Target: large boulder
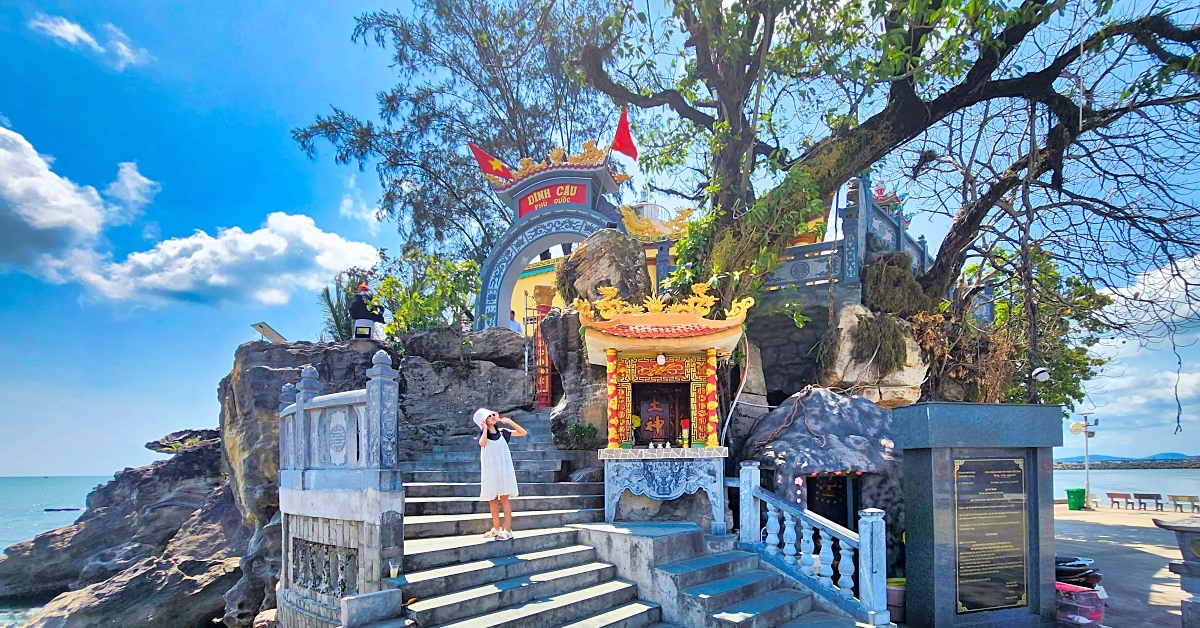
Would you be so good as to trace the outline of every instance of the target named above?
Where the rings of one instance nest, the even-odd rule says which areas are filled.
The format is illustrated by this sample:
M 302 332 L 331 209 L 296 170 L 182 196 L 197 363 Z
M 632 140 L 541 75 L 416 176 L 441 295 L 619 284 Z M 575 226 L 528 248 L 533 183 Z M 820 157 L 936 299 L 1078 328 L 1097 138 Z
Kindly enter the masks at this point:
M 570 255 L 559 262 L 556 274 L 557 290 L 568 305 L 578 297 L 594 302 L 602 298 L 597 287 L 618 287 L 618 296 L 630 303 L 641 304 L 647 295 L 653 294 L 651 281 L 648 273 L 645 250 L 638 241 L 614 229 L 602 229 L 592 234 L 574 249 Z
M 41 534 L 32 540 L 10 546 L 0 558 L 0 598 L 22 598 L 45 599 L 107 579 L 139 562 L 161 555 L 186 522 L 203 506 L 216 487 L 222 483 L 221 444 L 218 438 L 206 438 L 173 448 L 174 456 L 143 467 L 126 469 L 88 495 L 86 510 L 74 524 Z M 200 431 L 198 438 L 215 435 L 215 431 Z
M 914 403 L 919 400 L 921 391 L 928 369 L 919 346 L 912 336 L 909 324 L 901 320 L 895 323 L 901 331 L 905 355 L 902 366 L 894 371 L 882 373 L 871 352 L 855 351 L 855 331 L 864 319 L 885 316 L 873 313 L 862 305 L 852 304 L 844 307 L 837 313 L 836 324 L 837 343 L 820 376 L 821 386 L 841 390 L 852 390 L 885 408 L 893 408 Z M 866 352 L 866 359 L 855 357 Z
M 741 459 L 759 459 L 765 468 L 773 471 L 773 484 L 777 495 L 790 502 L 806 503 L 808 492 L 807 478 L 816 473 L 861 473 L 861 508 L 879 508 L 885 511 L 888 533 L 889 565 L 895 564 L 904 526 L 903 498 L 901 490 L 902 453 L 894 448 L 891 410 L 884 408 L 861 396 L 842 395 L 823 388 L 810 388 L 789 397 L 778 407 L 760 418 L 741 449 Z
M 402 340 L 405 350 L 405 355 L 421 357 L 431 362 L 455 360 L 488 361 L 505 368 L 523 368 L 525 363 L 526 341 L 522 335 L 505 327 L 489 327 L 482 330 L 464 334 L 454 328 L 439 328 L 409 332 L 404 335 Z
M 532 409 L 531 376 L 522 369 L 506 368 L 484 361 L 449 361 L 431 362 L 421 357 L 406 355 L 401 361 L 401 391 L 400 407 L 403 415 L 401 426 L 401 456 L 408 458 L 428 449 L 425 445 L 441 442 L 448 437 L 473 433 L 472 415 L 477 408 L 486 407 L 502 413 Z
M 193 513 L 159 556 L 145 558 L 110 578 L 57 597 L 30 618 L 26 628 L 83 628 L 121 626 L 136 626 L 170 628 L 200 628 L 211 625 L 222 615 L 225 604 L 223 596 L 239 579 L 238 557 L 245 551 L 248 531 L 235 504 L 230 486 L 226 483 L 210 493 L 207 500 Z
M 596 427 L 598 437 L 607 442 L 607 382 L 604 368 L 589 363 L 583 349 L 578 312 L 572 306 L 565 310 L 553 309 L 546 315 L 540 326 L 551 361 L 560 376 L 563 392 L 559 401 L 551 411 L 551 427 L 557 447 L 566 449 L 571 445 L 567 432 L 569 424 L 584 423 Z

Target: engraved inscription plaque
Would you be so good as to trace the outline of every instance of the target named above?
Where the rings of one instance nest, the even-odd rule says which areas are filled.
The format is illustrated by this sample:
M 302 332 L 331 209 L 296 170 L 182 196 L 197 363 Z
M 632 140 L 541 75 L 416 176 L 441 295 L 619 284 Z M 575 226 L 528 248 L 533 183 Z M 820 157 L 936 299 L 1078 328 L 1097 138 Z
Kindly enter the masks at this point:
M 1025 476 L 1024 459 L 954 459 L 957 598 L 956 610 L 957 614 L 1028 606 L 1026 565 L 1028 561 Z

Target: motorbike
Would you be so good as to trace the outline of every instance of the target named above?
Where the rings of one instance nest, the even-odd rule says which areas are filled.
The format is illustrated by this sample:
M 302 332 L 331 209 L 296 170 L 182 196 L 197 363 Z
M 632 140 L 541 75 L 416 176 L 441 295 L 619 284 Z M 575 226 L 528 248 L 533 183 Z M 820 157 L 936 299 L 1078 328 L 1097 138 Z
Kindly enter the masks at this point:
M 1085 587 L 1091 589 L 1096 589 L 1102 579 L 1102 574 L 1095 568 L 1093 559 L 1080 557 L 1055 557 L 1055 581 Z

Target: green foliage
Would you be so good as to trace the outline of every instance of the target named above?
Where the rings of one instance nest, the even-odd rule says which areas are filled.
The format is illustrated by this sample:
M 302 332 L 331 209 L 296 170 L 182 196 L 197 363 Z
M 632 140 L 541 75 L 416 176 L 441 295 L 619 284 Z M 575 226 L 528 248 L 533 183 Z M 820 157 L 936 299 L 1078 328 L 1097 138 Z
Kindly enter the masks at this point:
M 362 278 L 343 272 L 335 276 L 332 289 L 328 285 L 321 290 L 319 302 L 324 316 L 323 326 L 319 341 L 324 342 L 329 341 L 338 342 L 353 339 L 353 322 L 348 311 L 356 291 L 356 287 Z
M 907 357 L 904 326 L 895 318 L 887 315 L 860 317 L 856 326 L 851 335 L 853 346 L 851 357 L 858 362 L 874 364 L 881 377 L 904 368 Z
M 375 167 L 383 193 L 379 201 L 381 216 L 395 221 L 404 245 L 483 262 L 498 238 L 516 218 L 513 211 L 497 199 L 466 146 L 472 141 L 516 170 L 520 157 L 542 160 L 555 145 L 578 151 L 585 140 L 597 140 L 611 129 L 614 107 L 594 91 L 581 87 L 565 69 L 568 51 L 574 47 L 574 16 L 604 12 L 591 0 L 563 3 L 541 0 L 418 0 L 402 10 L 365 13 L 356 19 L 352 40 L 390 49 L 396 83 L 378 92 L 378 120 L 336 108 L 309 125 L 293 130 L 293 136 L 311 157 L 324 141 L 332 147 L 334 161 Z
M 597 429 L 594 425 L 579 422 L 568 425 L 567 434 L 569 439 L 568 448 L 570 449 L 585 450 L 598 448 Z
M 1051 255 L 1036 248 L 1032 253 L 1038 330 L 1038 365 L 1048 368 L 1051 373 L 1049 381 L 1038 384 L 1039 396 L 1044 403 L 1061 405 L 1070 410 L 1085 397 L 1085 383 L 1099 375 L 1107 360 L 1092 353 L 1092 349 L 1110 329 L 1102 317 L 1102 310 L 1113 303 L 1113 298 L 1076 277 L 1063 277 Z M 997 284 L 995 292 L 996 327 L 1008 333 L 1013 340 L 1016 363 L 1025 367 L 1013 369 L 1011 383 L 1003 398 L 1004 402 L 1021 403 L 1026 401 L 1026 376 L 1030 369 L 1028 340 L 1029 332 L 1024 290 L 1020 275 L 1014 272 L 1004 272 Z M 987 268 L 1010 268 L 1015 255 L 996 252 Z
M 926 294 L 914 276 L 911 269 L 912 261 L 910 255 L 905 252 L 889 252 L 864 270 L 862 292 L 863 304 L 873 311 L 891 314 L 902 317 L 910 317 L 920 312 L 930 312 L 938 307 Z
M 392 315 L 384 330 L 389 338 L 397 338 L 405 332 L 414 330 L 458 326 L 462 316 L 470 314 L 479 286 L 479 265 L 472 260 L 455 261 L 439 254 L 427 254 L 415 249 L 408 249 L 399 257 L 392 259 L 383 258 L 371 275 L 376 281 L 373 303 L 383 307 Z

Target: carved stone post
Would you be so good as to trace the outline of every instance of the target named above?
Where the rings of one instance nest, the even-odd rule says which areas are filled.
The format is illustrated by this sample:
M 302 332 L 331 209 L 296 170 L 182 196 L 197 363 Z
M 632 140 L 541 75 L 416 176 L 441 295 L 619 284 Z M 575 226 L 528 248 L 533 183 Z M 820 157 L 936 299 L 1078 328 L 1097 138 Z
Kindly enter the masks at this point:
M 305 365 L 301 371 L 301 378 L 297 387 L 298 391 L 296 395 L 296 409 L 293 419 L 293 435 L 296 445 L 294 453 L 296 466 L 300 471 L 309 467 L 309 443 L 311 439 L 307 412 L 305 406 L 320 393 L 322 386 L 318 378 L 318 371 L 311 365 Z
M 762 542 L 761 535 L 761 516 L 758 503 L 754 496 L 754 490 L 761 485 L 760 462 L 756 460 L 749 460 L 741 462 L 740 473 L 739 499 L 740 505 L 740 539 L 741 543 L 757 544 Z
M 859 546 L 858 550 L 859 568 L 859 595 L 860 601 L 865 610 L 874 614 L 875 619 L 871 623 L 875 625 L 886 625 L 890 620 L 890 614 L 887 608 L 886 585 L 887 556 L 886 547 L 886 528 L 883 510 L 872 508 L 859 511 Z
M 371 467 L 378 466 L 383 469 L 395 469 L 398 464 L 397 434 L 398 392 L 397 371 L 391 367 L 391 356 L 380 349 L 373 355 L 371 368 L 367 370 L 368 380 L 366 387 L 367 395 L 366 418 L 367 426 L 365 443 L 363 449 L 366 453 L 364 463 Z

